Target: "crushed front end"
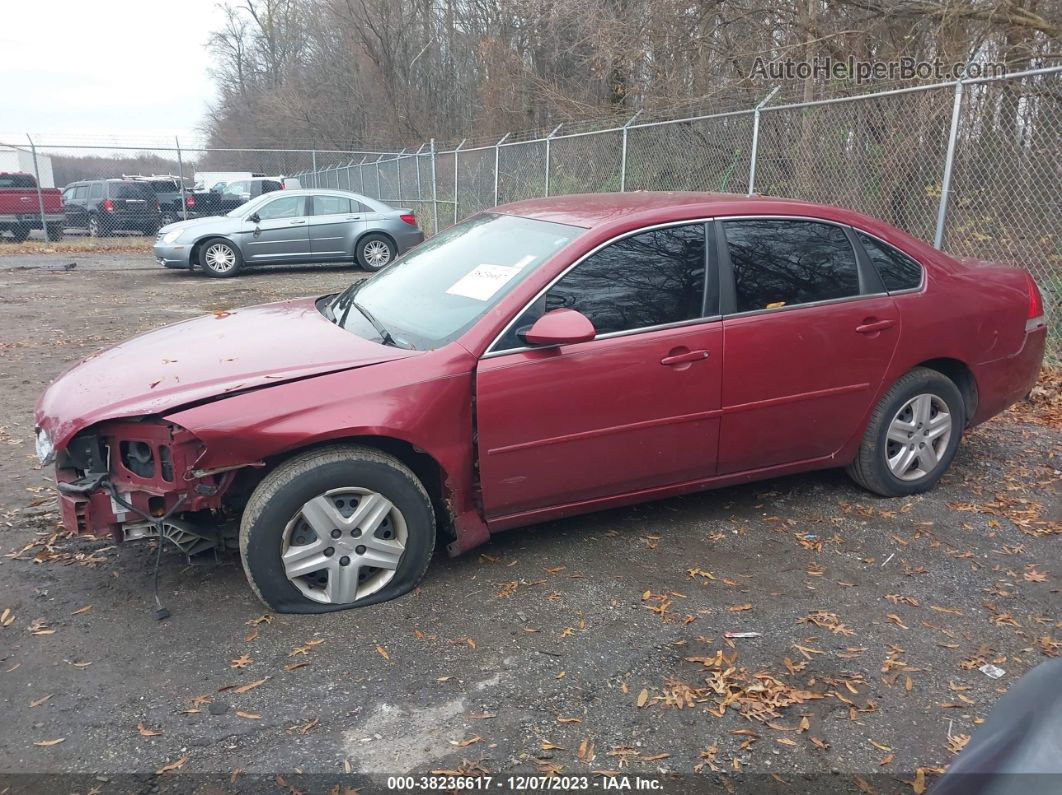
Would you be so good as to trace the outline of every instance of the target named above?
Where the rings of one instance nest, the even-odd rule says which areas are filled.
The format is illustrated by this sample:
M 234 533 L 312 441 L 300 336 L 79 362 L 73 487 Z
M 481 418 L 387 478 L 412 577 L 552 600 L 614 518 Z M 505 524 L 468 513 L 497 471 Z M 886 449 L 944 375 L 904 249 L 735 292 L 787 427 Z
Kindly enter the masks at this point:
M 63 525 L 72 532 L 122 541 L 155 536 L 162 532 L 190 555 L 219 545 L 219 529 L 223 522 L 222 500 L 236 475 L 236 470 L 206 471 L 195 468 L 206 447 L 189 431 L 165 420 L 150 418 L 141 420 L 118 420 L 102 422 L 75 434 L 63 449 L 52 450 L 46 429 L 37 429 L 37 448 L 43 464 L 54 460 Z

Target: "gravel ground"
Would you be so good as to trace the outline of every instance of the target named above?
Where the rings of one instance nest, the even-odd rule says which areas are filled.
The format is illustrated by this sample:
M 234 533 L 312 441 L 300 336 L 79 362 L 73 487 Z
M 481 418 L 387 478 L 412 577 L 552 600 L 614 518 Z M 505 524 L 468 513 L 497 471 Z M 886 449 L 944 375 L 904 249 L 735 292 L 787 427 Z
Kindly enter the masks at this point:
M 155 266 L 146 253 L 60 252 L 0 256 L 0 446 L 0 579 L 0 792 L 342 792 L 375 776 L 452 771 L 491 774 L 499 785 L 518 774 L 585 776 L 599 789 L 610 773 L 662 777 L 664 791 L 917 792 L 944 767 L 1014 679 L 1060 649 L 1060 426 L 1044 413 L 1024 405 L 968 434 L 953 468 L 934 492 L 906 500 L 880 500 L 861 491 L 837 470 L 775 480 L 511 531 L 461 559 L 436 558 L 420 588 L 406 598 L 366 609 L 313 616 L 269 616 L 252 596 L 235 558 L 195 567 L 166 549 L 160 589 L 173 618 L 156 623 L 151 600 L 152 547 L 72 540 L 59 531 L 51 484 L 33 456 L 31 407 L 46 384 L 73 360 L 142 330 L 214 310 L 340 289 L 358 274 L 334 267 L 261 268 L 235 280 L 212 280 Z M 996 681 L 977 670 L 988 661 L 1007 671 Z M 727 639 L 730 631 L 762 633 L 756 638 Z

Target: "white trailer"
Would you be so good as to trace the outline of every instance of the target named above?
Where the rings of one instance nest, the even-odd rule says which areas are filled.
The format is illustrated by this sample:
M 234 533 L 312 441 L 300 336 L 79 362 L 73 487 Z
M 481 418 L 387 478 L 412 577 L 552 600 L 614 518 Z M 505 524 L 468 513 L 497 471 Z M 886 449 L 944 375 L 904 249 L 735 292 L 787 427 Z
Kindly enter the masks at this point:
M 36 175 L 32 151 L 28 148 L 6 146 L 0 145 L 0 171 L 9 173 L 20 172 Z M 37 166 L 39 170 L 39 185 L 43 188 L 55 188 L 51 159 L 48 155 L 37 152 Z

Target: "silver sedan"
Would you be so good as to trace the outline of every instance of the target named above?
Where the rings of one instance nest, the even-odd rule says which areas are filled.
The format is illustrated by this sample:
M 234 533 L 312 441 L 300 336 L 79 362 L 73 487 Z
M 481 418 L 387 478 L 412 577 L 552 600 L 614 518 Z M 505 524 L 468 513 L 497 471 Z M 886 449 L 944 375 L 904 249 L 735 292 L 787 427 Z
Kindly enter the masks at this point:
M 201 269 L 212 277 L 230 277 L 251 265 L 301 262 L 355 262 L 366 271 L 379 271 L 401 254 L 425 240 L 412 210 L 393 208 L 377 200 L 346 191 L 301 189 L 277 191 L 263 195 L 221 216 L 199 218 L 170 224 L 160 229 L 153 250 L 158 263 L 168 268 Z

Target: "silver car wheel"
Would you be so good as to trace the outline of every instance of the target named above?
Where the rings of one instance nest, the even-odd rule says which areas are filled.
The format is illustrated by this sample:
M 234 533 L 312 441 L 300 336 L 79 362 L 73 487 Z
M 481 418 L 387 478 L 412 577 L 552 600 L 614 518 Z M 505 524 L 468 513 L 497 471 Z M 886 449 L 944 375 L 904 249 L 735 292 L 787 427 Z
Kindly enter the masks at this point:
M 384 267 L 391 260 L 391 251 L 387 244 L 381 240 L 370 240 L 363 248 L 363 253 L 365 260 L 372 268 L 377 269 Z
M 887 429 L 885 451 L 887 465 L 894 476 L 903 481 L 913 481 L 928 476 L 936 470 L 947 449 L 952 433 L 953 418 L 944 400 L 935 394 L 923 393 L 910 398 L 895 415 Z
M 408 529 L 401 511 L 383 495 L 365 488 L 349 487 L 330 490 L 306 502 L 288 523 L 283 534 L 281 556 L 286 578 L 307 598 L 323 604 L 349 604 L 377 592 L 392 580 L 403 558 L 408 538 Z
M 236 256 L 234 251 L 227 245 L 219 243 L 210 246 L 205 253 L 205 261 L 208 267 L 212 270 L 219 273 L 224 273 L 233 269 L 236 264 Z

